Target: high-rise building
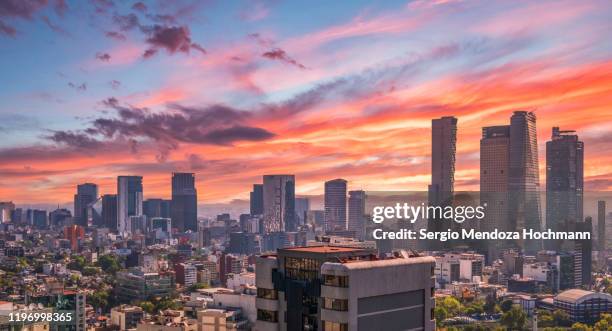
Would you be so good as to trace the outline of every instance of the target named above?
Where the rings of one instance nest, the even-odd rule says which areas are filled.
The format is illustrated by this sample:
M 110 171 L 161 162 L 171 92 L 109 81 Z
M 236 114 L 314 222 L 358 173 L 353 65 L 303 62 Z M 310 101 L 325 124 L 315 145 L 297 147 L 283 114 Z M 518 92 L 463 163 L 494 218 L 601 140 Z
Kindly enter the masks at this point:
M 598 202 L 598 225 L 597 223 L 598 231 L 598 246 L 600 251 L 604 251 L 607 249 L 606 228 L 606 202 L 602 200 Z
M 347 181 L 343 179 L 336 179 L 325 182 L 324 195 L 325 225 L 325 231 L 344 230 L 347 228 Z
M 131 232 L 130 227 L 131 229 L 130 218 L 132 216 L 142 216 L 143 189 L 141 176 L 118 176 L 117 189 L 117 218 L 118 232 L 123 233 L 127 233 Z
M 0 202 L 0 223 L 8 223 L 12 221 L 12 215 L 15 209 L 15 205 L 13 202 L 9 201 L 7 202 Z
M 143 214 L 149 219 L 158 217 L 165 218 L 171 218 L 171 200 L 161 199 L 147 199 L 143 201 Z
M 302 225 L 305 224 L 306 214 L 310 209 L 310 199 L 305 197 L 301 197 L 297 198 L 297 196 L 295 200 L 296 221 L 298 225 Z
M 366 196 L 365 191 L 361 190 L 356 190 L 352 191 L 349 191 L 348 208 L 348 230 L 355 232 L 355 238 L 361 240 L 365 240 L 365 229 L 366 223 L 365 204 Z
M 295 223 L 295 179 L 294 175 L 263 175 L 263 204 L 264 208 L 263 229 L 259 229 L 264 233 L 287 231 L 295 231 L 297 225 Z
M 118 231 L 118 212 L 117 208 L 118 204 L 117 199 L 117 195 L 111 194 L 107 194 L 102 196 L 102 221 L 105 227 L 114 231 Z
M 62 226 L 67 223 L 72 217 L 72 215 L 70 211 L 66 209 L 62 208 L 59 208 L 49 213 L 49 222 L 51 227 Z
M 276 255 L 264 255 L 256 257 L 257 315 L 255 329 L 260 330 L 435 330 L 435 322 L 433 314 L 435 287 L 434 271 L 435 263 L 434 257 L 426 257 L 403 255 L 388 259 L 376 259 L 372 250 L 346 247 L 314 246 L 279 249 Z
M 264 210 L 263 193 L 263 185 L 261 184 L 254 184 L 253 186 L 253 190 L 250 194 L 250 214 L 253 215 L 263 215 Z
M 579 141 L 577 135 L 572 131 L 562 131 L 557 127 L 553 127 L 551 141 L 546 142 L 546 227 L 559 232 L 563 223 L 572 221 L 577 222 L 582 220 L 583 216 L 583 142 Z M 550 249 L 557 250 L 558 248 L 556 241 L 550 241 Z
M 27 212 L 27 218 L 29 223 L 33 226 L 38 229 L 47 229 L 48 227 L 48 223 L 47 212 L 46 210 L 32 209 L 28 209 Z
M 75 223 L 84 226 L 88 226 L 88 209 L 90 205 L 97 201 L 98 197 L 98 185 L 91 183 L 86 183 L 77 185 L 77 192 L 74 196 L 74 215 Z
M 515 111 L 511 117 L 508 180 L 509 202 L 509 218 L 512 228 L 519 231 L 526 229 L 541 230 L 541 218 L 540 193 L 536 121 L 536 116 L 533 112 L 521 111 Z M 527 253 L 534 253 L 541 249 L 541 240 L 527 240 L 523 243 L 523 247 Z
M 198 230 L 197 225 L 197 191 L 195 185 L 195 174 L 191 173 L 173 173 L 172 180 L 172 191 L 171 216 L 173 225 L 181 232 L 189 230 L 195 232 Z
M 431 183 L 428 188 L 428 205 L 444 207 L 452 204 L 454 189 L 454 180 L 456 153 L 457 118 L 451 116 L 447 116 L 432 120 L 431 139 Z M 449 220 L 437 219 L 428 219 L 427 227 L 430 232 L 435 232 L 444 231 L 449 228 L 450 224 Z M 440 242 L 432 240 L 428 243 L 431 249 L 437 249 L 442 248 Z
M 64 228 L 64 239 L 70 240 L 70 247 L 73 252 L 78 252 L 80 243 L 84 238 L 85 232 L 83 227 L 74 223 L 73 225 Z
M 504 126 L 482 127 L 482 136 L 480 142 L 480 204 L 486 207 L 485 219 L 480 223 L 482 231 L 489 232 L 499 229 L 501 231 L 510 231 L 508 216 L 508 163 L 510 139 L 510 126 Z M 504 243 L 501 241 L 492 241 L 487 243 L 487 254 L 490 259 L 497 256 Z

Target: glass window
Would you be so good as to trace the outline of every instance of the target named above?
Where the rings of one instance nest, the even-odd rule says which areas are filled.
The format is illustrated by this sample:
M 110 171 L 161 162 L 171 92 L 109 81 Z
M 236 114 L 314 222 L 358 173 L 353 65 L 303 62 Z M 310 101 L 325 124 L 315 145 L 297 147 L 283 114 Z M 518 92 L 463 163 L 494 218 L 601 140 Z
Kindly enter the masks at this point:
M 272 289 L 261 288 L 257 288 L 257 297 L 260 298 L 272 300 L 277 300 L 278 298 L 278 293 L 276 290 Z
M 331 322 L 327 321 L 323 321 L 323 331 L 348 331 L 348 324 L 342 323 Z
M 323 307 L 325 309 L 335 310 L 340 311 L 348 311 L 348 300 L 338 299 L 328 298 L 324 298 Z
M 258 309 L 257 312 L 257 320 L 275 323 L 279 322 L 278 321 L 278 312 L 274 311 L 273 311 Z
M 341 287 L 347 287 L 349 286 L 348 281 L 348 276 L 347 276 L 346 276 L 324 275 L 324 285 L 328 286 Z

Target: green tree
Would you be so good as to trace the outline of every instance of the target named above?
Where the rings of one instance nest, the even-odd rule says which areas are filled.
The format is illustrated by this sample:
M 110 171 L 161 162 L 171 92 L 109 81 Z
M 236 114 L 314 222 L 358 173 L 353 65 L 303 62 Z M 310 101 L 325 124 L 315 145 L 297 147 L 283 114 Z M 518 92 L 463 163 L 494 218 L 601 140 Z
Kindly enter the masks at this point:
M 555 326 L 568 327 L 572 325 L 572 323 L 569 316 L 565 311 L 561 310 L 555 310 L 552 315 L 555 323 Z
M 440 306 L 436 306 L 434 310 L 434 315 L 437 321 L 440 322 L 441 322 L 448 318 L 448 314 L 449 315 L 447 311 L 444 307 Z
M 572 325 L 570 330 L 573 331 L 592 331 L 593 329 L 587 325 L 582 323 L 577 322 Z
M 507 312 L 512 309 L 513 305 L 513 301 L 508 299 L 501 302 L 500 307 L 503 312 Z
M 602 314 L 599 321 L 594 325 L 594 330 L 597 331 L 607 331 L 612 330 L 612 314 Z
M 448 317 L 452 317 L 456 316 L 462 312 L 463 308 L 463 307 L 460 302 L 456 298 L 449 296 L 447 296 L 440 300 L 437 304 L 437 306 L 443 307 L 447 312 L 448 313 Z
M 484 313 L 485 309 L 484 308 L 484 303 L 481 301 L 475 301 L 467 307 L 465 309 L 465 313 L 469 315 L 477 314 L 481 314 Z
M 500 323 L 506 327 L 510 330 L 524 330 L 527 320 L 527 316 L 520 306 L 516 305 L 509 310 L 503 314 L 501 318 Z
M 142 301 L 137 304 L 137 305 L 143 309 L 146 312 L 150 314 L 152 314 L 155 310 L 155 306 L 152 302 L 148 301 Z
M 114 256 L 110 254 L 106 254 L 108 255 L 103 255 L 98 259 L 97 264 L 100 268 L 101 267 L 104 272 L 114 275 L 117 271 L 121 270 L 121 265 L 118 257 Z
M 82 271 L 86 265 L 87 263 L 84 257 L 79 255 L 76 255 L 72 257 L 72 261 L 68 264 L 68 268 L 72 270 Z
M 108 307 L 109 301 L 108 303 L 109 295 L 108 291 L 104 290 L 98 290 L 87 296 L 87 303 L 91 304 L 95 309 L 100 308 L 104 310 Z

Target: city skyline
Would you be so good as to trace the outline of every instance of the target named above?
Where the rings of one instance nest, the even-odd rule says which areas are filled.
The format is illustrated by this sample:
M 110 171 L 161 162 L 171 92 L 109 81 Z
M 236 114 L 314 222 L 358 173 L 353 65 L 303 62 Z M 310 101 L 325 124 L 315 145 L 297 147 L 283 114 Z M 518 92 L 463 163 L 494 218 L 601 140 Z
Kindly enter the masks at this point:
M 612 21 L 608 3 L 595 1 L 583 2 L 499 3 L 452 1 L 435 2 L 413 1 L 372 5 L 326 6 L 324 18 L 311 22 L 305 16 L 319 17 L 319 8 L 310 4 L 264 4 L 256 2 L 242 8 L 229 4 L 147 6 L 146 14 L 123 3 L 101 8 L 94 4 L 67 4 L 68 8 L 46 7 L 28 8 L 25 16 L 9 11 L 0 20 L 6 27 L 0 49 L 16 60 L 0 63 L 3 102 L 0 108 L 0 176 L 0 200 L 12 200 L 19 204 L 70 202 L 77 184 L 94 181 L 102 194 L 113 194 L 116 175 L 143 175 L 146 196 L 169 199 L 171 194 L 167 182 L 171 172 L 196 172 L 199 201 L 214 203 L 248 198 L 249 186 L 264 174 L 295 173 L 298 195 L 323 194 L 323 182 L 341 174 L 356 188 L 367 190 L 426 190 L 429 183 L 429 141 L 420 138 L 429 134 L 430 119 L 454 115 L 458 120 L 455 190 L 478 188 L 478 155 L 481 127 L 504 123 L 514 110 L 533 110 L 537 114 L 540 185 L 545 185 L 545 143 L 553 126 L 575 130 L 585 144 L 584 190 L 610 190 L 612 183 L 612 166 L 609 157 L 612 113 L 609 109 L 612 80 L 612 55 L 604 39 Z M 183 48 L 156 40 L 154 29 L 146 29 L 158 23 L 160 29 L 172 27 Z M 219 21 L 236 23 L 227 34 L 208 33 L 228 26 Z M 153 22 L 155 14 L 172 16 L 173 22 Z M 94 12 L 97 17 L 90 25 L 84 23 Z M 82 25 L 81 31 L 67 29 Z

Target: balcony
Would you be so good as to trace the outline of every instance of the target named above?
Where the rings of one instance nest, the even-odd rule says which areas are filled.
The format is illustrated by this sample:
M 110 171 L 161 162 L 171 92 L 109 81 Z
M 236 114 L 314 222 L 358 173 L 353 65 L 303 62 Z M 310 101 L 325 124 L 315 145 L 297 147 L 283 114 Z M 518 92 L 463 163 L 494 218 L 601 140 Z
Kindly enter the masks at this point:
M 348 323 L 349 319 L 349 316 L 348 311 L 339 311 L 321 308 L 321 320 L 332 322 L 341 323 Z
M 273 300 L 261 298 L 256 298 L 256 306 L 258 309 L 262 309 L 272 311 L 278 311 L 278 300 Z
M 337 287 L 331 286 L 321 285 L 321 297 L 331 298 L 338 299 L 348 299 L 349 297 L 349 288 L 343 287 Z

